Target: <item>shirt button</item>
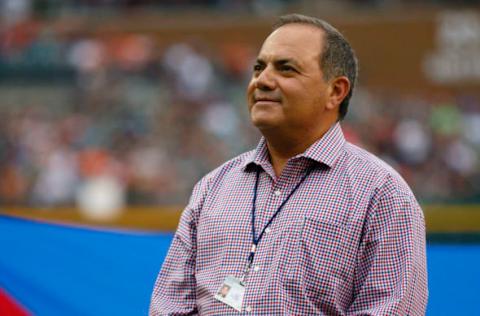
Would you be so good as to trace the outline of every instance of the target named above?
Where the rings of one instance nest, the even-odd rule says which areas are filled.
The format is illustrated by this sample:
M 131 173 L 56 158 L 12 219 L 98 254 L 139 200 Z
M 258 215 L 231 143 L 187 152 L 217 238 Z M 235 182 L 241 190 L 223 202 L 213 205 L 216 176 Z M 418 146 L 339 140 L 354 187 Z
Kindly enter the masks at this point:
M 253 269 L 256 273 L 257 272 L 261 269 L 260 268 L 258 265 L 253 267 L 255 268 Z
M 270 233 L 271 231 L 271 230 L 268 226 L 265 230 L 265 233 Z
M 251 306 L 247 306 L 246 309 L 247 312 L 252 312 L 252 307 Z
M 275 190 L 274 193 L 275 196 L 280 196 L 281 195 L 281 191 L 279 190 Z

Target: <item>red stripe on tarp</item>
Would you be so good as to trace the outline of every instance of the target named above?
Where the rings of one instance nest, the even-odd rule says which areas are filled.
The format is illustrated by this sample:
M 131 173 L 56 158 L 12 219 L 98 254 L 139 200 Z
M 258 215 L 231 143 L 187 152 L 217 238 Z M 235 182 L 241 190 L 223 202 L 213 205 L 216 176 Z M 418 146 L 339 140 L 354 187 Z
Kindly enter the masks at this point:
M 0 315 L 5 316 L 29 316 L 29 313 L 22 307 L 11 297 L 1 288 L 0 289 Z

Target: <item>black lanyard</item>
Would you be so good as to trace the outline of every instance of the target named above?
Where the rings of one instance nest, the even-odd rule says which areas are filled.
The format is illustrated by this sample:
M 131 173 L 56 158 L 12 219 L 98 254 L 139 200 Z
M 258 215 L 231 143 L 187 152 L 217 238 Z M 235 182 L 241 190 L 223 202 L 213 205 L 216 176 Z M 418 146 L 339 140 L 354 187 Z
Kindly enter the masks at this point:
M 305 174 L 301 180 L 289 194 L 286 198 L 281 204 L 262 230 L 258 238 L 256 238 L 255 225 L 256 202 L 258 189 L 258 185 L 260 176 L 260 169 L 257 169 L 256 176 L 256 180 L 254 189 L 254 193 L 252 205 L 252 219 L 251 223 L 252 229 L 252 245 L 249 257 L 248 258 L 248 264 L 244 276 L 245 277 L 248 273 L 253 262 L 255 253 L 257 246 L 261 240 L 266 230 L 270 225 L 275 218 L 280 212 L 285 204 L 287 203 L 290 198 L 296 191 L 309 175 L 313 169 L 313 167 L 310 167 Z

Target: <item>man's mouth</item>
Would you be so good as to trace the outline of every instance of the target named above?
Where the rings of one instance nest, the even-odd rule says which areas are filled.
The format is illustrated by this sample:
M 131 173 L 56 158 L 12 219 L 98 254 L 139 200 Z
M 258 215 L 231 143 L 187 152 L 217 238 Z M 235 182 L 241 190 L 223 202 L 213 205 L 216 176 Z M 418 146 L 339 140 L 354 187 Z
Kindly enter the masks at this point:
M 270 104 L 274 103 L 277 104 L 281 102 L 281 100 L 277 98 L 261 97 L 255 97 L 254 100 L 254 104 Z

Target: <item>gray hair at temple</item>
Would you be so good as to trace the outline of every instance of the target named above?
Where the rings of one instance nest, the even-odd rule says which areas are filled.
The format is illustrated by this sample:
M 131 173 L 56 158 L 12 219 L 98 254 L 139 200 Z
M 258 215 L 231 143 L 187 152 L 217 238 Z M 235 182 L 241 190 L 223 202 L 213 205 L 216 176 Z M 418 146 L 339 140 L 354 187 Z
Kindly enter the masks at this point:
M 273 31 L 287 24 L 305 24 L 312 25 L 324 31 L 325 35 L 325 42 L 320 57 L 320 66 L 326 80 L 341 76 L 345 76 L 349 79 L 351 86 L 349 92 L 340 105 L 339 110 L 339 121 L 344 118 L 348 110 L 348 106 L 355 86 L 358 73 L 358 62 L 354 51 L 349 43 L 343 35 L 335 28 L 327 22 L 318 18 L 311 17 L 299 14 L 289 14 L 280 17 L 277 22 L 273 25 Z

